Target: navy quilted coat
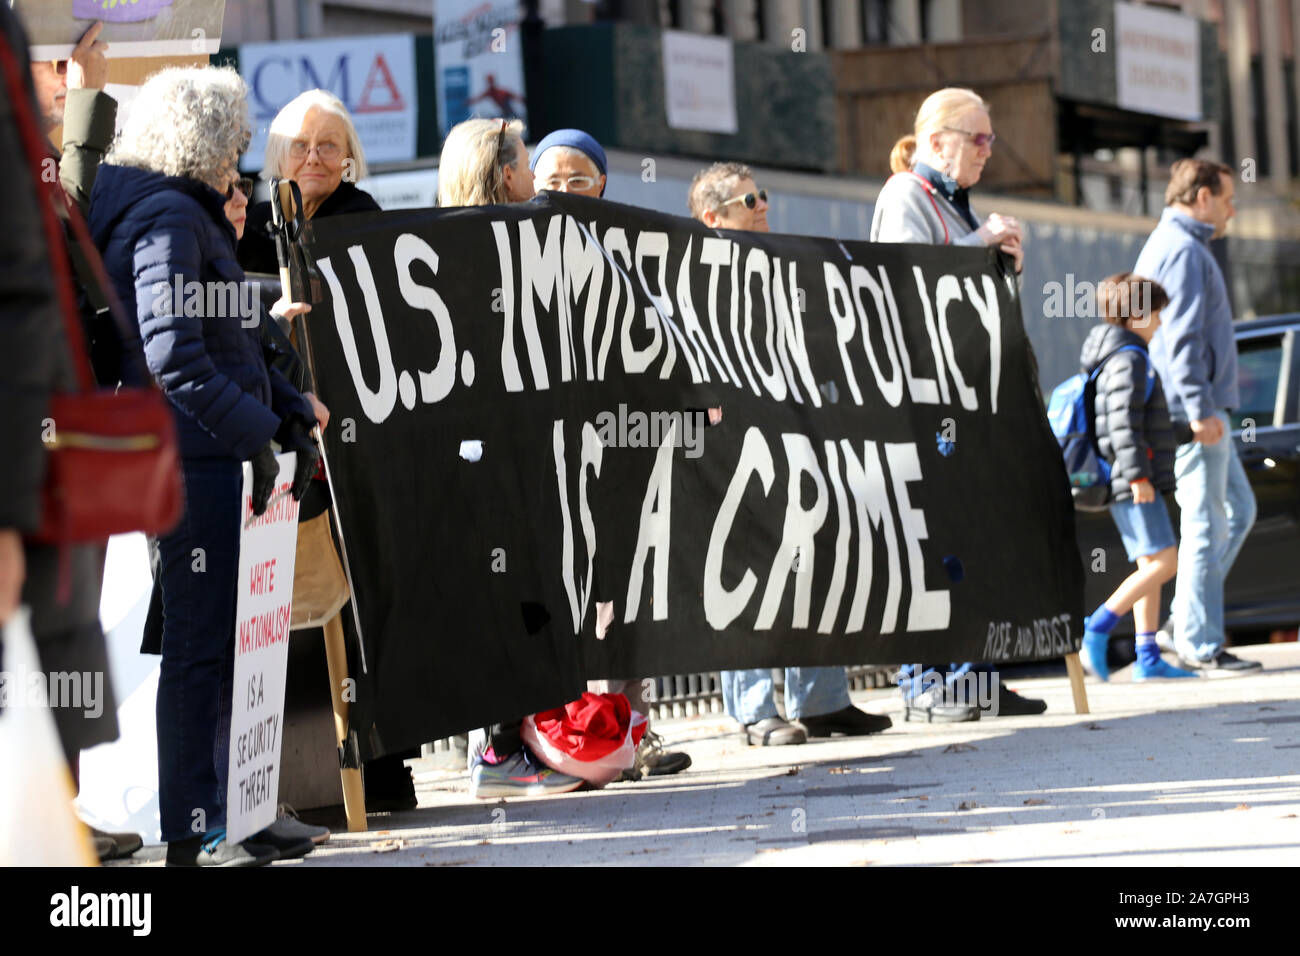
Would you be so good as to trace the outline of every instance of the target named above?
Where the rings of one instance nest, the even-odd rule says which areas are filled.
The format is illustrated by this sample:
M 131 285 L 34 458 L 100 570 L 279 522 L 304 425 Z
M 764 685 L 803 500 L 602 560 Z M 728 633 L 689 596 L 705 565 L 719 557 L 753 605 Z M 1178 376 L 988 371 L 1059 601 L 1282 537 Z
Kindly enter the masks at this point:
M 127 315 L 136 319 L 138 336 L 125 345 L 121 381 L 137 385 L 142 376 L 139 353 L 176 412 L 181 457 L 250 459 L 279 430 L 283 417 L 296 416 L 308 427 L 315 422 L 309 404 L 277 371 L 266 368 L 257 323 L 262 315 L 253 296 L 252 316 L 243 315 L 242 299 L 229 284 L 243 282 L 244 274 L 235 257 L 236 235 L 223 210 L 225 198 L 211 187 L 193 180 L 128 167 L 103 165 L 91 195 L 90 230 Z

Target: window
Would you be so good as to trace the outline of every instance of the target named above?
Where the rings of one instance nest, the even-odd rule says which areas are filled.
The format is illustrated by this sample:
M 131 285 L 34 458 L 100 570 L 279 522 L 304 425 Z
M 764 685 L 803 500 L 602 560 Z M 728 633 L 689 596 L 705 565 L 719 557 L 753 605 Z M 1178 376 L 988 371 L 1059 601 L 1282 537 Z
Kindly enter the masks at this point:
M 1297 140 L 1300 136 L 1297 130 L 1296 59 L 1283 60 L 1283 82 L 1286 120 L 1285 125 L 1288 148 L 1288 168 L 1290 177 L 1295 178 L 1300 177 L 1300 151 L 1297 147 Z
M 1251 56 L 1250 75 L 1254 134 L 1258 177 L 1262 179 L 1271 175 L 1268 127 L 1269 123 L 1268 110 L 1278 108 L 1280 104 L 1269 103 L 1266 95 L 1262 60 L 1261 56 Z
M 890 39 L 889 18 L 890 0 L 861 0 L 861 18 L 862 40 L 864 45 L 888 44 Z
M 1230 417 L 1234 429 L 1242 428 L 1243 419 L 1252 419 L 1257 427 L 1273 426 L 1284 353 L 1282 336 L 1278 334 L 1238 340 L 1238 382 L 1241 406 L 1233 410 Z

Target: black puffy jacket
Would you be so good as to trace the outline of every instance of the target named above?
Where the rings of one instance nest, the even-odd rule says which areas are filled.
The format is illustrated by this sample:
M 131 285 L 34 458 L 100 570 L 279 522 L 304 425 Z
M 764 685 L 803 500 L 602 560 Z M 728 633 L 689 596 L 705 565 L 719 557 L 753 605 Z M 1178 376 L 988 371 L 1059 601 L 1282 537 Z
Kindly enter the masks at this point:
M 1132 500 L 1130 483 L 1140 478 L 1150 479 L 1159 492 L 1168 492 L 1174 489 L 1174 456 L 1179 439 L 1169 416 L 1165 395 L 1148 357 L 1146 344 L 1134 331 L 1117 326 L 1102 323 L 1091 330 L 1083 345 L 1080 358 L 1082 370 L 1087 373 L 1103 365 L 1095 380 L 1094 419 L 1099 452 L 1112 467 L 1111 485 L 1113 498 L 1118 501 Z M 1150 398 L 1146 398 L 1147 376 L 1153 377 Z M 1140 351 L 1120 350 L 1129 345 L 1137 346 Z

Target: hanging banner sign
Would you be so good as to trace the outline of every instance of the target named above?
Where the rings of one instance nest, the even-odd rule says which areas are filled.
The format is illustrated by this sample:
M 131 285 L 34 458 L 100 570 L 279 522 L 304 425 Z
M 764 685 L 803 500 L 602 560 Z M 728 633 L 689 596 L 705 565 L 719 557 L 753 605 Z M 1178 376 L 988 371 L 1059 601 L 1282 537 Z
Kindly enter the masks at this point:
M 314 251 L 331 300 L 314 307 L 311 320 L 319 391 L 333 414 L 326 440 L 370 672 L 361 678 L 354 715 L 372 729 L 363 744 L 380 753 L 567 702 L 591 679 L 787 665 L 1047 659 L 1078 649 L 1084 575 L 1075 541 L 1073 505 L 1059 450 L 1045 418 L 1014 281 L 993 251 L 714 231 L 690 220 L 566 194 L 546 193 L 533 202 L 507 206 L 368 214 L 316 222 Z

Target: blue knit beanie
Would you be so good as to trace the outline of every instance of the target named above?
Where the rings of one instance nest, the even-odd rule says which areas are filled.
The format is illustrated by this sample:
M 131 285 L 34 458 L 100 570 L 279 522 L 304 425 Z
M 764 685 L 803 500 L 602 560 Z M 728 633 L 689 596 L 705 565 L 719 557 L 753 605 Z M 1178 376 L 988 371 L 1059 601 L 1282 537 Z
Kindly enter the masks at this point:
M 551 147 L 566 146 L 578 149 L 591 159 L 601 175 L 607 175 L 607 160 L 604 150 L 596 140 L 588 134 L 578 129 L 559 129 L 550 133 L 539 142 L 533 152 L 530 163 L 530 170 L 535 170 L 537 163 L 544 152 Z

